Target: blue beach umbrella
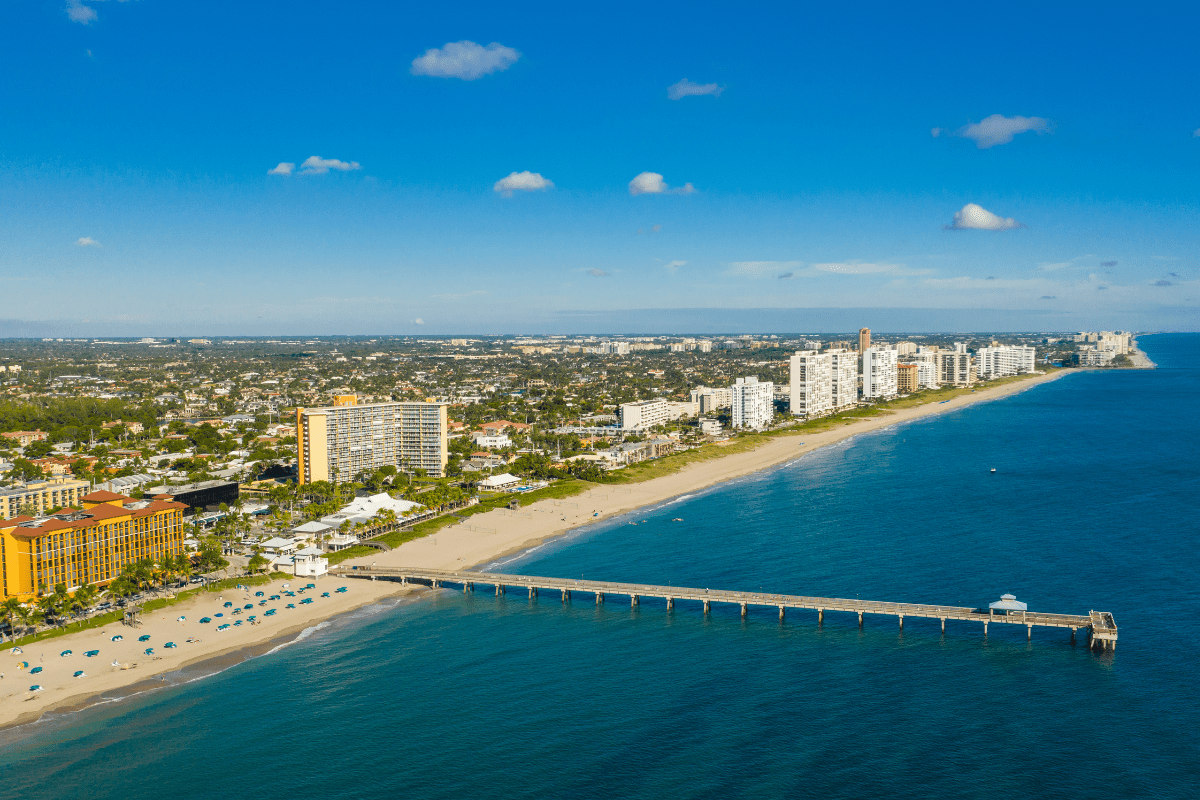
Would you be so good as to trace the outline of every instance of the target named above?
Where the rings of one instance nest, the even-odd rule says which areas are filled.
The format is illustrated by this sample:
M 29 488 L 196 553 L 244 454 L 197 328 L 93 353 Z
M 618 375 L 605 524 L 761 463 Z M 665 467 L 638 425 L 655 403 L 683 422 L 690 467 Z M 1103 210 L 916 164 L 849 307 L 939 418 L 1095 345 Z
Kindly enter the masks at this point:
M 151 637 L 149 634 L 144 634 L 138 638 L 138 641 L 141 642 L 149 641 Z
M 121 635 L 116 635 L 112 637 L 111 636 L 111 641 L 114 642 L 118 642 L 123 640 L 123 636 Z
M 99 650 L 91 650 L 84 653 L 85 657 L 94 657 L 99 654 Z
M 31 674 L 37 674 L 42 672 L 43 668 L 40 666 L 36 667 L 35 667 L 31 670 Z
M 212 619 L 208 617 L 202 617 L 199 621 L 200 623 L 205 624 L 212 622 Z
M 30 686 L 30 691 L 33 692 L 39 692 L 43 690 L 43 687 L 40 685 L 35 685 L 37 684 Z
M 85 675 L 84 671 L 80 670 L 75 672 L 74 671 L 73 677 L 76 678 L 85 677 Z
M 164 648 L 172 649 L 177 647 L 177 645 L 173 642 L 168 642 L 164 644 Z
M 147 655 L 153 655 L 154 651 L 153 648 L 146 648 L 144 652 L 146 656 Z
M 68 657 L 72 655 L 73 651 L 69 649 L 65 650 L 60 653 L 60 657 Z

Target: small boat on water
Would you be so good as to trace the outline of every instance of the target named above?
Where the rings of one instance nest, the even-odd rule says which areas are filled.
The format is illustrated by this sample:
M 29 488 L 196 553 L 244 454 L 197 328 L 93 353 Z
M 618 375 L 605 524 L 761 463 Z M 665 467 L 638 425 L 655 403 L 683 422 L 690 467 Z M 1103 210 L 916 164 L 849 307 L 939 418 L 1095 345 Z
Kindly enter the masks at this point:
M 671 521 L 676 522 L 682 522 L 685 521 L 681 518 L 675 518 Z
M 996 471 L 996 467 L 995 469 L 994 467 L 990 469 L 991 473 L 995 473 Z

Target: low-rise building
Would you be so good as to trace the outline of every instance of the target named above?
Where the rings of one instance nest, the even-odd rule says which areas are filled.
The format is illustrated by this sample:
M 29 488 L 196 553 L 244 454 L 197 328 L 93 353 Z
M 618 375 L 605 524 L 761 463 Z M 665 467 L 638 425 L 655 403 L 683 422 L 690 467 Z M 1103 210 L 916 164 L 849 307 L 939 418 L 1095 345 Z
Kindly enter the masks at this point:
M 24 447 L 35 441 L 46 441 L 50 435 L 46 432 L 37 430 L 35 431 L 13 431 L 0 433 L 1 436 L 16 442 L 18 446 Z
M 90 484 L 86 481 L 64 477 L 40 481 L 36 481 L 5 489 L 0 489 L 0 519 L 11 518 L 23 513 L 34 516 L 46 513 L 52 509 L 77 506 L 80 500 L 90 490 Z

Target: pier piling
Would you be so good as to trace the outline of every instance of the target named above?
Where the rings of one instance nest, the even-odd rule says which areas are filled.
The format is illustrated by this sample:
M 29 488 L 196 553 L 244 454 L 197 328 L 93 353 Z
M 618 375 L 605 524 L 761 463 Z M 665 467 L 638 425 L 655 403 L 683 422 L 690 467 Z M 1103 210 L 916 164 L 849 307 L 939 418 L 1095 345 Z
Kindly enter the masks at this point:
M 853 599 L 727 591 L 696 588 L 497 574 L 472 571 L 452 571 L 405 567 L 343 567 L 339 565 L 330 570 L 331 576 L 376 580 L 381 579 L 398 581 L 403 585 L 426 583 L 436 590 L 446 584 L 462 587 L 464 593 L 473 594 L 476 582 L 493 585 L 497 597 L 504 595 L 508 586 L 527 586 L 530 601 L 537 599 L 539 589 L 560 592 L 564 603 L 570 601 L 572 590 L 594 593 L 597 607 L 603 603 L 605 594 L 629 595 L 631 607 L 639 607 L 642 596 L 664 598 L 668 610 L 673 610 L 677 598 L 700 602 L 705 616 L 711 614 L 713 602 L 738 605 L 742 619 L 748 618 L 749 606 L 778 607 L 780 623 L 785 620 L 787 608 L 817 611 L 818 626 L 823 625 L 825 610 L 857 614 L 860 630 L 868 613 L 895 616 L 902 632 L 905 616 L 938 620 L 944 635 L 947 619 L 981 622 L 986 640 L 990 623 L 1024 625 L 1030 642 L 1033 627 L 1067 628 L 1073 644 L 1080 629 L 1086 634 L 1088 648 L 1094 651 L 1115 651 L 1118 629 L 1111 613 L 1091 611 L 1086 615 L 1022 611 L 1017 614 L 995 613 L 994 609 Z

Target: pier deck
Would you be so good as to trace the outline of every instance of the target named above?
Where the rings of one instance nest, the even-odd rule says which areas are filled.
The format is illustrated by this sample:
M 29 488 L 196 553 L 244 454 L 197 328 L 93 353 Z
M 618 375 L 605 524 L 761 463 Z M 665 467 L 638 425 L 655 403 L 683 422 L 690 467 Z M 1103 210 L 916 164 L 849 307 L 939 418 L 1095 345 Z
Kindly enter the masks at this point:
M 328 574 L 339 577 L 425 582 L 436 588 L 445 584 L 460 585 L 465 592 L 473 591 L 476 584 L 494 587 L 497 596 L 511 587 L 526 590 L 532 599 L 540 591 L 559 592 L 565 602 L 574 592 L 594 596 L 597 604 L 604 602 L 606 596 L 625 596 L 636 607 L 644 597 L 664 599 L 669 610 L 679 600 L 699 602 L 707 614 L 712 603 L 740 605 L 742 616 L 746 616 L 750 607 L 778 608 L 780 621 L 784 619 L 786 609 L 816 611 L 820 623 L 826 611 L 858 614 L 858 624 L 862 627 L 865 615 L 896 616 L 902 629 L 905 617 L 940 619 L 943 632 L 947 619 L 981 624 L 985 635 L 989 624 L 1025 625 L 1030 639 L 1034 627 L 1070 629 L 1073 640 L 1077 629 L 1088 631 L 1091 647 L 1115 649 L 1117 629 L 1112 613 L 1091 611 L 1086 615 L 1033 612 L 994 614 L 988 610 L 967 607 L 805 596 L 586 580 L 580 580 L 474 571 L 452 571 L 397 567 L 358 566 L 348 568 L 335 566 Z

